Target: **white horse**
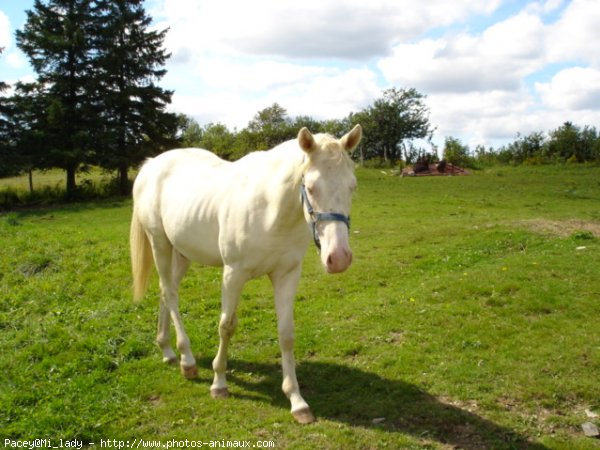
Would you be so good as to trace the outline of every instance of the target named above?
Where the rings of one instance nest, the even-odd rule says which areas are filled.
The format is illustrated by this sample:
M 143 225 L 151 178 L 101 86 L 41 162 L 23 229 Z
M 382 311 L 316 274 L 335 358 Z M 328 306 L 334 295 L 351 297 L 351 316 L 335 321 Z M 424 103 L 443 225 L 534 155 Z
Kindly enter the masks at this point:
M 358 125 L 339 140 L 325 134 L 313 135 L 305 128 L 300 130 L 297 138 L 266 152 L 254 152 L 235 162 L 226 162 L 206 150 L 196 149 L 172 150 L 147 161 L 140 170 L 133 188 L 134 204 L 130 238 L 133 275 L 134 297 L 139 300 L 145 293 L 154 259 L 160 280 L 160 305 L 157 340 L 165 362 L 176 363 L 177 357 L 170 344 L 169 331 L 171 319 L 175 325 L 177 348 L 181 354 L 180 367 L 185 378 L 197 377 L 196 364 L 178 307 L 178 286 L 191 261 L 212 266 L 223 266 L 222 309 L 219 326 L 220 345 L 213 363 L 214 379 L 210 389 L 214 398 L 227 397 L 226 369 L 228 344 L 237 324 L 236 310 L 244 283 L 253 278 L 268 274 L 273 285 L 282 358 L 283 380 L 282 389 L 291 402 L 291 412 L 299 423 L 309 423 L 315 420 L 300 392 L 295 372 L 293 304 L 301 272 L 301 263 L 310 241 L 311 230 L 324 267 L 330 273 L 344 272 L 353 261 L 348 239 L 351 197 L 356 185 L 352 162 L 348 155 L 358 144 L 362 135 L 362 128 Z

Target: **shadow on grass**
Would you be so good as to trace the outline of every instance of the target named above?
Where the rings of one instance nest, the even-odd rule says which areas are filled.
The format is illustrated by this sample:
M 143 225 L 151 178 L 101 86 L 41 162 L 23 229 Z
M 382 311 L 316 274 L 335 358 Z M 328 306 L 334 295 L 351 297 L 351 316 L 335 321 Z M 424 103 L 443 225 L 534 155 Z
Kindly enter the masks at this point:
M 317 418 L 341 422 L 353 426 L 382 429 L 391 433 L 396 432 L 411 435 L 420 439 L 427 439 L 464 449 L 521 449 L 544 450 L 545 446 L 528 441 L 526 437 L 506 427 L 496 424 L 473 413 L 443 402 L 413 384 L 384 378 L 376 374 L 343 365 L 310 361 L 298 364 L 297 371 L 302 393 Z M 288 409 L 289 403 L 281 391 L 281 370 L 278 364 L 253 363 L 231 359 L 228 366 L 235 371 L 227 376 L 232 387 L 237 386 L 255 394 L 234 394 L 231 396 L 261 401 L 269 397 L 274 405 Z M 260 377 L 260 382 L 251 382 L 236 376 L 236 372 L 254 373 Z M 210 360 L 206 359 L 198 363 L 210 366 Z M 380 423 L 372 423 L 376 418 L 386 418 Z

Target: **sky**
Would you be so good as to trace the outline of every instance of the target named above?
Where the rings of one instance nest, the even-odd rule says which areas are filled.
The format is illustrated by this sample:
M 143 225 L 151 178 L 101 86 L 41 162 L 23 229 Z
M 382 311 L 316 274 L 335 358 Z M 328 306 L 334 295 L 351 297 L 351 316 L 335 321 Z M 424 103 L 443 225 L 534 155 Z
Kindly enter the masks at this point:
M 318 119 L 343 118 L 372 104 L 388 87 L 413 88 L 425 95 L 432 126 L 436 127 L 433 142 L 441 147 L 446 137 L 452 136 L 473 148 L 477 145 L 498 147 L 514 140 L 519 135 L 555 129 L 566 121 L 600 128 L 600 0 L 430 0 L 426 1 L 404 0 L 146 0 L 145 9 L 154 19 L 153 26 L 159 29 L 170 28 L 164 43 L 171 56 L 161 86 L 175 91 L 170 109 L 193 117 L 201 124 L 221 122 L 231 128 L 244 129 L 257 112 L 277 102 L 293 117 L 303 114 Z M 34 80 L 35 76 L 25 56 L 17 49 L 13 32 L 23 27 L 26 19 L 25 10 L 32 8 L 33 0 L 0 0 L 0 47 L 6 47 L 0 58 L 0 81 Z

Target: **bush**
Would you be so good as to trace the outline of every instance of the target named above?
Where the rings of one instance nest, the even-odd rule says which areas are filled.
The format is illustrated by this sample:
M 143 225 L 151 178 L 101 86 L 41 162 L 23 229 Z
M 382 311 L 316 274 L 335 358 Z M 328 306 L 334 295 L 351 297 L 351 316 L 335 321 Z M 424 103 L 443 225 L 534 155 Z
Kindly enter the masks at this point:
M 470 155 L 469 147 L 461 143 L 458 139 L 451 137 L 446 137 L 444 147 L 443 159 L 455 165 L 472 169 L 479 169 L 480 167 L 475 158 Z

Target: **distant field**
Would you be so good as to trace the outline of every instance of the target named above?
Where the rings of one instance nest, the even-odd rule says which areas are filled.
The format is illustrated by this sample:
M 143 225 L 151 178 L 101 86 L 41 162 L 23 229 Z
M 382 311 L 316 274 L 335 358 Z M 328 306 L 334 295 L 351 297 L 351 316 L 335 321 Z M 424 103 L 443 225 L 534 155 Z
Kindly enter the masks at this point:
M 33 171 L 33 184 L 34 190 L 41 189 L 49 187 L 53 188 L 58 187 L 64 189 L 66 181 L 66 175 L 65 170 L 55 169 L 44 171 Z M 21 191 L 29 191 L 29 183 L 28 174 L 15 177 L 0 178 L 0 189 L 6 188 L 10 188 Z M 90 168 L 89 172 L 79 172 L 77 175 L 77 182 L 80 183 L 85 180 L 100 181 L 106 181 L 111 178 L 110 174 L 98 168 Z
M 32 177 L 33 191 L 30 190 L 28 173 L 17 177 L 0 178 L 0 211 L 26 207 L 50 205 L 64 202 L 66 187 L 66 174 L 64 170 L 54 169 L 44 171 L 34 170 Z M 109 172 L 97 167 L 89 167 L 88 170 L 78 172 L 76 178 L 77 191 L 75 198 L 82 200 L 91 200 L 104 198 L 118 195 L 118 188 L 116 181 L 116 174 Z M 130 178 L 135 176 L 132 170 Z
M 336 277 L 323 273 L 313 248 L 308 251 L 296 306 L 296 353 L 301 390 L 319 421 L 304 427 L 293 422 L 281 384 L 275 315 L 269 284 L 263 279 L 248 284 L 239 309 L 240 324 L 230 346 L 230 399 L 215 402 L 210 396 L 211 363 L 218 346 L 220 270 L 193 267 L 181 285 L 182 312 L 200 367 L 197 382 L 185 381 L 176 368 L 164 366 L 154 342 L 158 308 L 156 276 L 145 301 L 135 305 L 131 300 L 128 252 L 129 201 L 110 201 L 41 209 L 0 215 L 0 439 L 76 439 L 98 443 L 100 439 L 147 440 L 226 440 L 273 441 L 276 448 L 311 449 L 512 449 L 599 449 L 600 441 L 583 436 L 581 423 L 600 421 L 591 414 L 600 412 L 600 167 L 573 166 L 494 168 L 465 177 L 397 178 L 378 170 L 358 169 L 359 188 L 353 202 L 351 240 L 355 259 L 350 271 Z

